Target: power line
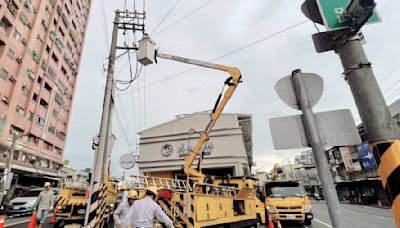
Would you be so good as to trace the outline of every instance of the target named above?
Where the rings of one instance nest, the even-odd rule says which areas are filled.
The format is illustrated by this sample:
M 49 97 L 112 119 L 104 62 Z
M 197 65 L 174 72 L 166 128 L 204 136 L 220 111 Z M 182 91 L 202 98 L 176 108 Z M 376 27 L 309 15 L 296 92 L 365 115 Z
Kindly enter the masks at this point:
M 103 30 L 106 40 L 107 44 L 106 42 L 106 48 L 109 49 L 109 43 L 108 30 L 106 18 L 105 13 L 104 0 L 101 0 L 99 6 L 100 4 L 100 11 L 101 9 L 100 13 L 103 15 L 101 15 L 103 23 Z
M 221 59 L 234 54 L 250 47 L 279 35 L 292 29 L 305 23 L 309 21 L 308 19 L 303 21 L 302 21 L 295 24 L 284 29 L 274 33 L 266 36 L 255 41 L 249 43 L 237 49 L 231 51 L 225 54 L 213 59 L 212 59 L 207 62 L 210 62 Z M 165 81 L 169 80 L 187 73 L 201 67 L 197 66 L 172 75 L 165 78 L 146 85 L 147 88 L 161 83 Z M 136 89 L 132 89 L 132 90 L 125 93 L 121 93 L 118 95 L 124 95 L 130 93 L 135 92 L 144 88 L 145 87 L 139 87 Z
M 158 28 L 166 19 L 174 10 L 178 5 L 181 1 L 182 0 L 177 0 L 177 2 L 175 4 L 167 13 L 163 18 L 157 25 L 150 34 L 153 34 Z
M 171 27 L 175 25 L 183 20 L 188 17 L 195 13 L 209 4 L 214 0 L 209 0 L 209 1 L 205 3 L 197 8 L 191 11 L 179 19 L 173 22 L 162 29 L 153 35 L 152 36 L 154 37 L 170 28 Z
M 128 138 L 124 128 L 123 127 L 121 120 L 117 111 L 116 107 L 114 106 L 113 110 L 114 110 L 115 115 L 119 125 L 119 127 L 123 135 L 126 142 L 126 144 L 130 152 L 133 153 L 129 138 Z

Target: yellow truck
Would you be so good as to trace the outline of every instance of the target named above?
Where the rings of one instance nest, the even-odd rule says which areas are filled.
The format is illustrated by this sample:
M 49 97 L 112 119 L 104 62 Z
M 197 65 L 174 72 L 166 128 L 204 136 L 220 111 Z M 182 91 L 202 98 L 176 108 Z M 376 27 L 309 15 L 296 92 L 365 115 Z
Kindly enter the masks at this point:
M 298 221 L 302 222 L 306 225 L 311 225 L 313 217 L 311 203 L 309 198 L 306 194 L 301 184 L 297 182 L 293 181 L 272 181 L 266 183 L 264 187 L 265 193 L 265 204 L 267 215 L 275 221 Z

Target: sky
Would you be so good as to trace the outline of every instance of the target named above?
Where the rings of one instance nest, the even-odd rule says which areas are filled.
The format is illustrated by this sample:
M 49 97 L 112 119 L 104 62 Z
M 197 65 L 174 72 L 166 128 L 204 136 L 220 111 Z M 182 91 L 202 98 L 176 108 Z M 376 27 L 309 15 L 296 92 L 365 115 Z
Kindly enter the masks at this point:
M 162 52 L 207 61 L 218 58 L 217 63 L 238 67 L 242 73 L 243 79 L 224 112 L 253 114 L 253 151 L 258 170 L 270 171 L 274 163 L 291 159 L 300 151 L 296 150 L 274 151 L 268 124 L 269 118 L 297 114 L 300 113 L 285 105 L 278 97 L 274 90 L 275 83 L 281 78 L 290 74 L 294 70 L 300 68 L 304 72 L 317 73 L 324 78 L 324 92 L 321 99 L 314 109 L 316 112 L 340 109 L 351 109 L 356 121 L 360 121 L 350 90 L 342 75 L 343 70 L 339 58 L 334 52 L 316 53 L 311 37 L 317 31 L 313 23 L 307 20 L 300 10 L 301 1 L 285 0 L 195 0 L 146 0 L 145 9 L 147 18 L 145 22 L 146 30 Z M 176 115 L 212 109 L 216 98 L 227 75 L 211 70 L 199 68 L 180 74 L 193 66 L 161 59 L 157 65 L 150 65 L 143 68 L 139 77 L 126 92 L 117 92 L 115 108 L 119 118 L 114 118 L 113 127 L 116 140 L 112 156 L 112 175 L 121 175 L 123 170 L 119 166 L 119 158 L 125 153 L 139 153 L 137 132 L 164 122 L 174 119 Z M 127 9 L 134 10 L 134 0 L 120 1 L 93 0 L 70 123 L 64 158 L 71 161 L 71 166 L 80 169 L 93 166 L 92 138 L 99 132 L 105 81 L 104 67 L 107 62 L 114 16 L 117 9 L 123 10 L 126 1 Z M 400 2 L 395 0 L 377 1 L 377 9 L 382 19 L 382 23 L 367 25 L 362 29 L 367 41 L 364 47 L 380 86 L 389 104 L 400 98 L 399 67 L 400 41 L 400 32 L 398 28 Z M 116 79 L 129 79 L 129 66 L 126 54 L 116 62 Z M 119 32 L 119 44 L 133 41 L 133 34 L 128 32 L 124 34 Z M 262 41 L 229 55 L 224 55 L 261 39 Z M 138 11 L 143 10 L 143 0 L 137 0 L 135 4 Z M 136 68 L 135 58 L 132 54 L 132 70 Z M 181 18 L 201 6 L 203 7 L 181 20 Z M 302 23 L 282 33 L 275 34 L 299 23 Z M 126 172 L 131 173 L 138 172 L 136 167 Z M 325 31 L 324 26 L 317 26 L 321 31 Z

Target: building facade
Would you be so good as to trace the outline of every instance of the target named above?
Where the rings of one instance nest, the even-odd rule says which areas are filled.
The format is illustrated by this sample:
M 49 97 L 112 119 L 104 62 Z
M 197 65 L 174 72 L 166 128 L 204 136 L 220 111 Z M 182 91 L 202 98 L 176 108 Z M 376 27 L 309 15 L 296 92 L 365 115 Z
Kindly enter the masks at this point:
M 70 179 L 70 180 L 84 184 L 86 184 L 89 179 L 89 177 L 90 169 L 82 170 L 77 170 L 73 168 L 65 166 L 59 170 L 59 177 L 61 177 L 63 179 Z
M 367 131 L 361 123 L 358 128 L 363 143 L 359 145 L 342 147 L 334 147 L 327 152 L 328 160 L 331 165 L 332 173 L 337 189 L 339 199 L 343 200 L 347 200 L 352 203 L 361 204 L 377 204 L 388 205 L 390 204 L 385 191 L 382 186 L 381 180 L 377 172 L 377 166 L 367 139 Z M 388 106 L 388 107 L 391 114 L 398 124 L 400 124 L 400 99 Z
M 53 177 L 57 176 L 62 165 L 64 154 L 64 149 L 71 112 L 85 36 L 92 0 L 0 0 L 0 167 L 4 167 L 5 159 L 5 154 L 11 144 L 13 134 L 17 134 L 18 138 L 13 163 L 14 176 L 22 178 L 27 175 L 31 178 L 36 177 Z M 25 181 L 20 179 L 19 183 Z
M 140 145 L 139 168 L 139 173 L 154 176 L 174 178 L 178 174 L 182 173 L 182 168 L 185 158 L 192 150 L 199 137 L 198 133 L 203 131 L 208 122 L 210 117 L 210 113 L 196 113 L 182 116 L 174 120 L 140 132 Z M 201 166 L 203 173 L 212 175 L 221 176 L 228 174 L 232 176 L 248 176 L 251 174 L 250 169 L 252 162 L 252 120 L 251 115 L 233 114 L 222 114 L 215 126 L 210 135 L 210 140 L 204 145 L 204 158 Z M 190 129 L 197 133 L 188 134 Z M 197 167 L 198 159 L 196 159 L 194 167 Z

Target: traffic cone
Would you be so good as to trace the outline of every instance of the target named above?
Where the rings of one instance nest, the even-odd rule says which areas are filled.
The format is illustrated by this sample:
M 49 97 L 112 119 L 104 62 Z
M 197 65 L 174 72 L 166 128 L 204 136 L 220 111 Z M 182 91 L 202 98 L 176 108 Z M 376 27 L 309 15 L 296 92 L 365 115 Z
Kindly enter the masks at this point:
M 274 228 L 274 225 L 272 220 L 271 217 L 268 217 L 268 228 Z
M 0 228 L 4 228 L 4 225 L 6 217 L 4 216 L 0 216 Z
M 36 212 L 34 212 L 31 217 L 31 219 L 29 223 L 28 224 L 27 228 L 36 228 Z
M 90 187 L 89 185 L 86 189 L 86 193 L 85 196 L 87 200 L 90 196 Z
M 51 224 L 55 224 L 57 221 L 54 211 L 51 216 L 50 221 Z

